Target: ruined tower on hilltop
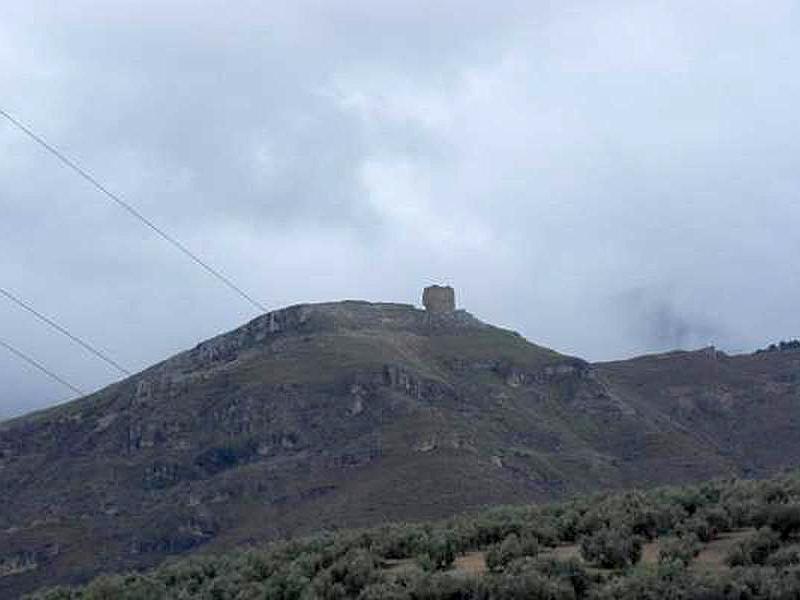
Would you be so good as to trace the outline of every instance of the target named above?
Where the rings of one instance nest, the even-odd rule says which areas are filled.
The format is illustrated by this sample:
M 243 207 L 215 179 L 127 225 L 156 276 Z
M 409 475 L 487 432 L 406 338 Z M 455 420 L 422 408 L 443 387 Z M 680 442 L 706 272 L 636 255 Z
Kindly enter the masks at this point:
M 456 311 L 455 293 L 453 288 L 449 286 L 432 285 L 424 289 L 422 301 L 425 308 L 429 313 L 436 314 L 444 314 Z

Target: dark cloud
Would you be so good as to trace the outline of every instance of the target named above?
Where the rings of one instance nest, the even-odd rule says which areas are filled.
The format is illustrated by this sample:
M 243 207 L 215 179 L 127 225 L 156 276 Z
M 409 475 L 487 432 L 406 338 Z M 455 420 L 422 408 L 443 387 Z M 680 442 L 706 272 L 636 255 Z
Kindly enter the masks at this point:
M 800 164 L 798 9 L 795 2 L 731 1 L 648 3 L 622 1 L 539 3 L 431 2 L 105 2 L 78 0 L 70 3 L 14 2 L 0 24 L 0 84 L 5 109 L 31 124 L 142 210 L 270 306 L 351 297 L 415 302 L 422 284 L 442 280 L 457 285 L 463 305 L 487 320 L 511 326 L 538 342 L 595 360 L 711 342 L 728 351 L 750 350 L 774 339 L 797 336 Z M 248 307 L 12 129 L 0 122 L 0 251 L 4 257 L 1 284 L 88 337 L 131 368 L 139 368 L 253 316 Z M 113 374 L 9 305 L 0 304 L 0 330 L 5 337 L 86 388 L 111 381 Z M 10 356 L 0 360 L 3 412 L 47 405 L 64 396 Z
M 716 302 L 705 305 L 686 300 L 678 289 L 637 288 L 620 293 L 614 302 L 616 310 L 613 314 L 624 329 L 629 338 L 638 342 L 638 346 L 631 348 L 634 353 L 665 351 L 688 348 L 692 349 L 711 345 L 725 336 L 725 330 L 716 323 L 718 311 Z

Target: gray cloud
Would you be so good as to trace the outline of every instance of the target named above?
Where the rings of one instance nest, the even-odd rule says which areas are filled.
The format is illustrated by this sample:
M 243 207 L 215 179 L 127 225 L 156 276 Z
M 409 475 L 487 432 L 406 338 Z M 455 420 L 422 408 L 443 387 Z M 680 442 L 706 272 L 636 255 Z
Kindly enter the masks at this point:
M 414 302 L 428 281 L 449 281 L 458 287 L 462 304 L 482 318 L 515 328 L 537 342 L 596 360 L 709 343 L 730 351 L 749 350 L 775 339 L 797 336 L 800 162 L 798 6 L 793 2 L 730 1 L 649 3 L 622 1 L 548 3 L 420 2 L 104 2 L 81 0 L 68 3 L 12 2 L 0 24 L 0 85 L 3 107 L 35 127 L 120 193 L 269 305 L 356 297 Z M 0 282 L 136 369 L 254 316 L 249 308 L 5 124 L 0 122 Z M 86 388 L 112 381 L 113 374 L 9 305 L 0 304 L 0 334 Z M 0 414 L 46 405 L 62 399 L 64 393 L 10 357 L 0 357 Z

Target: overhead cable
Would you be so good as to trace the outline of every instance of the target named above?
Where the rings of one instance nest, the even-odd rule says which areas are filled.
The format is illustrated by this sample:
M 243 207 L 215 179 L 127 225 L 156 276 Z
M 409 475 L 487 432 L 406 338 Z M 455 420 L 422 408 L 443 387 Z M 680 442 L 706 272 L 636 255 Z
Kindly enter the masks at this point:
M 86 393 L 78 387 L 70 383 L 66 380 L 47 368 L 37 361 L 0 338 L 0 345 L 13 354 L 22 360 L 45 374 L 52 379 L 67 387 L 74 392 L 82 396 L 86 395 Z
M 190 259 L 261 312 L 269 312 L 266 307 L 243 290 L 224 275 L 195 254 L 176 238 L 168 233 L 145 216 L 138 210 L 98 181 L 95 177 L 48 142 L 41 136 L 0 107 L 0 115 L 50 153 L 107 197 Z
M 20 299 L 0 286 L 0 294 L 10 301 L 33 315 L 46 324 L 106 363 L 125 375 L 131 375 L 131 371 L 127 369 L 88 342 L 82 339 L 40 312 L 35 309 L 29 304 Z

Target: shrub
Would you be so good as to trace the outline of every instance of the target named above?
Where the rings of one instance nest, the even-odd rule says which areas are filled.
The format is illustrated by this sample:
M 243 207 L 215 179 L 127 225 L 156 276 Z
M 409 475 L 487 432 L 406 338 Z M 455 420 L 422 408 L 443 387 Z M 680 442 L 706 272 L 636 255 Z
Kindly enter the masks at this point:
M 780 544 L 780 539 L 778 534 L 773 531 L 762 529 L 745 539 L 734 547 L 731 550 L 726 558 L 726 563 L 731 566 L 763 565 L 769 555 L 779 548 Z
M 800 529 L 800 505 L 793 504 L 791 505 L 772 505 L 765 508 L 761 517 L 764 523 L 779 534 L 782 540 L 785 540 L 797 533 Z
M 721 532 L 729 532 L 733 525 L 731 517 L 727 511 L 722 507 L 718 506 L 704 507 L 698 514 L 699 518 L 704 519 L 708 526 L 715 535 Z
M 506 573 L 492 580 L 489 586 L 488 592 L 490 600 L 575 600 L 576 595 L 572 585 L 568 582 L 549 577 L 537 569 L 534 562 L 520 561 L 515 567 L 513 572 Z
M 376 554 L 388 559 L 400 559 L 413 557 L 425 550 L 428 542 L 428 534 L 423 528 L 415 525 L 402 524 L 382 528 L 379 532 L 378 539 L 373 547 Z
M 580 519 L 580 515 L 574 510 L 568 510 L 558 516 L 555 525 L 558 539 L 559 539 L 565 542 L 573 542 L 577 540 L 578 536 L 578 520 Z
M 450 567 L 454 563 L 456 552 L 456 546 L 454 541 L 450 537 L 440 534 L 430 538 L 428 545 L 428 553 L 435 570 L 444 570 Z
M 561 560 L 553 558 L 540 558 L 536 559 L 524 558 L 511 563 L 507 569 L 507 573 L 511 575 L 518 574 L 532 568 L 550 578 L 559 580 L 570 585 L 575 593 L 576 599 L 585 597 L 595 579 L 590 575 L 578 559 L 571 559 Z
M 701 543 L 695 534 L 689 534 L 682 537 L 676 537 L 666 538 L 661 541 L 659 548 L 659 563 L 667 563 L 676 561 L 687 566 L 700 551 L 701 547 Z
M 410 594 L 404 587 L 394 584 L 383 582 L 370 585 L 364 588 L 358 597 L 358 600 L 409 600 Z
M 582 538 L 580 551 L 584 559 L 588 562 L 604 568 L 623 568 L 635 564 L 640 560 L 642 551 L 642 542 L 641 538 L 630 533 L 607 528 L 603 528 L 595 533 Z
M 299 600 L 311 583 L 311 580 L 297 569 L 291 567 L 284 570 L 280 570 L 275 573 L 265 582 L 263 597 L 277 600 Z
M 521 538 L 515 534 L 509 534 L 501 544 L 497 544 L 489 548 L 486 557 L 487 567 L 492 571 L 497 571 L 501 570 L 512 561 L 523 556 L 528 556 L 532 557 L 538 555 L 538 540 L 534 537 L 528 535 Z
M 787 567 L 800 565 L 800 545 L 795 544 L 787 547 L 780 548 L 770 555 L 768 557 L 764 564 L 775 567 Z
M 457 545 L 453 537 L 442 534 L 437 534 L 427 540 L 424 544 L 420 544 L 422 551 L 416 557 L 417 564 L 424 570 L 429 572 L 448 569 L 453 563 L 455 559 Z
M 545 523 L 547 524 L 538 524 L 531 528 L 531 537 L 535 538 L 540 545 L 553 547 L 557 545 L 559 537 L 559 533 L 556 527 L 552 524 Z
M 745 527 L 751 525 L 753 520 L 753 516 L 757 505 L 751 501 L 731 501 L 726 503 L 724 507 L 727 513 L 731 528 Z
M 489 600 L 483 584 L 478 579 L 471 577 L 454 577 L 448 574 L 439 573 L 427 576 L 416 581 L 409 595 L 414 600 Z
M 717 537 L 718 531 L 706 518 L 698 514 L 685 521 L 676 529 L 676 533 L 681 537 L 695 535 L 702 543 L 708 543 Z
M 727 596 L 717 589 L 712 580 L 694 574 L 679 563 L 669 563 L 653 568 L 637 568 L 625 577 L 615 578 L 593 593 L 592 600 L 659 600 L 663 599 L 680 600 L 715 600 L 752 598 L 748 596 Z

